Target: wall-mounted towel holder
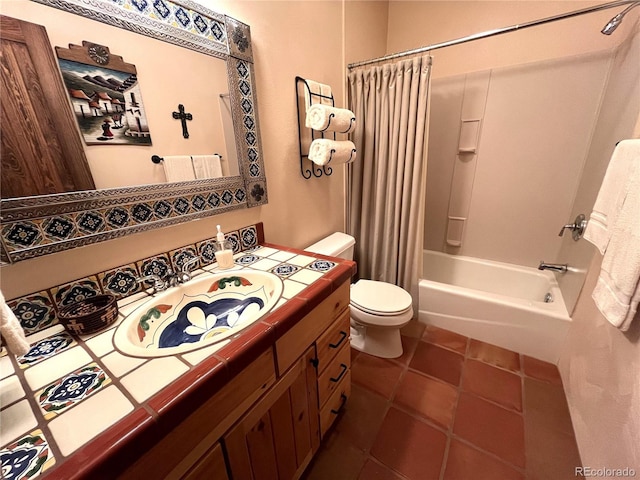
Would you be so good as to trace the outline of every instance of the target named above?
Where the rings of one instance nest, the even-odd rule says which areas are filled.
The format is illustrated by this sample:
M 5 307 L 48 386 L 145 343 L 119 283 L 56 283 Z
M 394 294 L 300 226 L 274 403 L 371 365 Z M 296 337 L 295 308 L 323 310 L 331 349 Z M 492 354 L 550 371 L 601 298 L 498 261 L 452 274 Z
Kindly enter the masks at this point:
M 332 174 L 333 169 L 325 164 L 321 167 L 316 165 L 308 159 L 309 147 L 312 141 L 318 138 L 325 138 L 325 131 L 328 127 L 321 131 L 310 129 L 305 127 L 306 109 L 311 105 L 330 102 L 330 106 L 335 106 L 333 95 L 328 96 L 313 92 L 305 79 L 296 75 L 295 81 L 296 85 L 296 95 L 298 118 L 298 124 L 301 174 L 306 179 L 310 179 L 312 175 L 318 178 L 324 175 L 328 176 Z M 305 99 L 301 106 L 301 95 L 303 99 L 309 98 L 308 106 Z M 308 137 L 303 143 L 303 134 Z M 334 141 L 337 135 L 332 131 Z M 305 166 L 305 162 L 309 163 L 311 168 Z

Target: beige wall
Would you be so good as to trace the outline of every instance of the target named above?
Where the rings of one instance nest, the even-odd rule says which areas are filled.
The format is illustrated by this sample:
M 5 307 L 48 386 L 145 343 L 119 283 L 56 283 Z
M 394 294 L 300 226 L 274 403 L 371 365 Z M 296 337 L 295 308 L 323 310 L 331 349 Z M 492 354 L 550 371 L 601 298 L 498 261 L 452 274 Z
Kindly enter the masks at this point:
M 591 297 L 600 270 L 601 256 L 596 254 L 590 267 L 583 290 L 573 315 L 573 320 L 559 364 L 560 369 L 583 465 L 595 468 L 633 468 L 640 472 L 640 384 L 638 376 L 640 369 L 640 315 L 637 315 L 628 332 L 624 333 L 615 328 L 600 314 Z
M 559 363 L 582 459 L 584 465 L 640 469 L 640 382 L 637 375 L 640 370 L 640 315 L 637 315 L 628 332 L 624 333 L 613 327 L 600 313 L 592 300 L 591 295 L 600 270 L 601 256 L 592 245 L 584 241 L 575 243 L 565 240 L 559 258 L 577 268 L 581 274 L 569 276 L 561 282 L 564 297 L 578 296 L 580 279 L 587 277 L 573 314 L 573 319 Z M 640 130 L 631 131 L 635 118 L 640 123 L 640 84 L 637 80 L 640 67 L 640 29 L 636 29 L 636 34 L 621 45 L 617 52 L 581 184 L 574 205 L 574 213 L 582 211 L 589 214 L 607 167 L 613 144 L 620 138 L 640 138 Z
M 260 221 L 264 222 L 267 241 L 295 247 L 304 247 L 332 232 L 343 228 L 343 168 L 335 168 L 332 176 L 305 180 L 300 174 L 294 79 L 298 75 L 333 85 L 337 106 L 343 106 L 344 63 L 341 54 L 343 47 L 343 14 L 341 2 L 216 1 L 206 3 L 209 8 L 227 14 L 251 25 L 256 71 L 257 93 L 269 197 L 269 204 L 260 207 L 226 213 L 210 218 L 108 241 L 3 267 L 1 273 L 2 289 L 7 299 L 30 293 L 180 246 L 213 236 L 218 222 L 226 231 Z M 27 0 L 12 1 L 2 0 L 0 9 L 4 11 L 20 9 L 16 4 Z M 83 18 L 70 15 L 64 28 L 72 31 Z M 126 47 L 119 53 L 127 57 Z M 78 35 L 78 42 L 86 38 Z M 56 10 L 46 7 L 47 12 Z

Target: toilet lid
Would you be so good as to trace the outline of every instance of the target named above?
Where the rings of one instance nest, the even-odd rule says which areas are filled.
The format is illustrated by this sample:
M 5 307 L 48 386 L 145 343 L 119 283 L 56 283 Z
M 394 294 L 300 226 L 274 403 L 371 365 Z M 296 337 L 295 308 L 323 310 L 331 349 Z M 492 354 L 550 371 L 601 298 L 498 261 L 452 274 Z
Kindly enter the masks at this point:
M 383 315 L 392 315 L 402 313 L 412 306 L 412 298 L 410 294 L 400 287 L 386 282 L 367 280 L 360 280 L 351 286 L 351 304 L 364 311 L 369 313 Z

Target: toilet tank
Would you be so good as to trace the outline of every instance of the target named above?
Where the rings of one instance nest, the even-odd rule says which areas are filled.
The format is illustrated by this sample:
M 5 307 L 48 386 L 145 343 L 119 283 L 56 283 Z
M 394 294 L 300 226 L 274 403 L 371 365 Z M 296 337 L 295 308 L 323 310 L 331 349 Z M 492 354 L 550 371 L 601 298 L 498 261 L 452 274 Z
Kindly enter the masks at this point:
M 349 260 L 353 260 L 355 240 L 353 236 L 340 232 L 336 232 L 306 248 L 305 251 L 322 254 L 324 255 L 337 257 Z

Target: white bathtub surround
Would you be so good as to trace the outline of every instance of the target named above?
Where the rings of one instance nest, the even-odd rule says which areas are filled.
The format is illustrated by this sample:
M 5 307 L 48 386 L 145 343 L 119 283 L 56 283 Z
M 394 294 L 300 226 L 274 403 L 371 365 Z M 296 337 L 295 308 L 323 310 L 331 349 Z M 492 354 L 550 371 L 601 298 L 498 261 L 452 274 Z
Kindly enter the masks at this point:
M 426 250 L 424 254 L 423 277 L 420 281 L 419 290 L 420 321 L 512 350 L 552 363 L 557 363 L 571 320 L 565 306 L 561 292 L 552 273 L 531 268 L 462 256 L 454 256 Z
M 398 62 L 354 69 L 349 75 L 350 107 L 358 120 L 353 136 L 358 155 L 350 170 L 350 203 L 348 215 L 348 232 L 356 238 L 356 258 L 360 278 L 387 282 L 400 286 L 411 293 L 416 308 L 422 255 L 426 181 L 426 152 L 429 121 L 431 57 L 424 56 Z
M 604 255 L 600 274 L 592 295 L 596 305 L 605 318 L 613 325 L 623 331 L 627 331 L 636 313 L 640 299 L 640 220 L 640 140 L 626 140 L 619 143 L 614 151 L 594 207 L 585 235 Z

